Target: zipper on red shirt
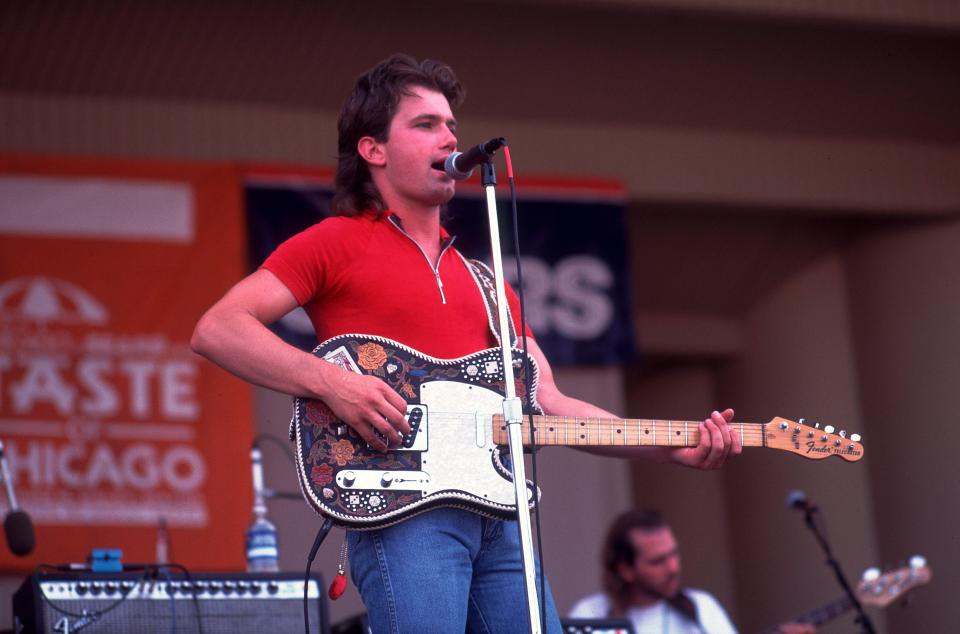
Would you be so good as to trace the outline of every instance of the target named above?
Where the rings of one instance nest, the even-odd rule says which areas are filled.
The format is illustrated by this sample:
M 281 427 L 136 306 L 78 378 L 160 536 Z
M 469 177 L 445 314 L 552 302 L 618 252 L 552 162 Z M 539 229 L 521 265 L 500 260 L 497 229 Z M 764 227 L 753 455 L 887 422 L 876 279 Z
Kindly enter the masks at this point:
M 434 267 L 426 253 L 418 243 L 408 234 L 404 230 L 395 216 L 391 215 L 388 218 L 393 226 L 399 230 L 403 236 L 404 236 L 414 244 L 423 256 L 434 275 L 439 291 L 442 304 L 446 304 L 442 281 L 439 272 L 439 262 L 442 261 L 443 256 L 453 242 L 453 238 L 449 238 L 444 245 L 437 260 L 438 266 Z

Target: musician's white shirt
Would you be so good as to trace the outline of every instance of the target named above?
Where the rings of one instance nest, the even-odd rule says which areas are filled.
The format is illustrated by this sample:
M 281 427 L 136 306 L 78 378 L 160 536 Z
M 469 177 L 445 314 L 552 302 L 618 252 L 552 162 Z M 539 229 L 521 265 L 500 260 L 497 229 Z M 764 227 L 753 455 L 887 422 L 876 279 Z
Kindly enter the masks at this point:
M 674 609 L 665 601 L 659 601 L 649 606 L 628 609 L 626 616 L 633 624 L 637 634 L 738 634 L 723 608 L 713 596 L 702 590 L 685 588 L 684 593 L 695 603 L 700 624 L 700 628 Z M 570 618 L 609 618 L 610 604 L 608 597 L 603 592 L 585 597 L 578 601 L 569 613 Z

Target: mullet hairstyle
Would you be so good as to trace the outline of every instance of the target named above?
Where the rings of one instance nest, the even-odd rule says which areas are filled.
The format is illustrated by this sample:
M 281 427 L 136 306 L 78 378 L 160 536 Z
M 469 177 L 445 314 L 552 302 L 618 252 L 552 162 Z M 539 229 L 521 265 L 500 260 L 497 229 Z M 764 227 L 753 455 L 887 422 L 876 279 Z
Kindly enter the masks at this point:
M 603 586 L 606 593 L 611 600 L 614 614 L 623 614 L 628 606 L 627 603 L 630 597 L 630 586 L 620 575 L 618 570 L 619 564 L 633 565 L 637 555 L 629 534 L 634 530 L 653 531 L 669 527 L 665 519 L 659 511 L 651 509 L 625 511 L 615 519 L 608 530 L 603 549 Z
M 436 91 L 444 95 L 453 110 L 463 102 L 465 92 L 451 68 L 442 62 L 426 59 L 419 62 L 408 54 L 394 54 L 357 78 L 353 90 L 342 106 L 338 121 L 338 160 L 335 181 L 335 190 L 331 205 L 334 215 L 355 216 L 370 210 L 382 214 L 387 208 L 372 179 L 369 167 L 358 151 L 357 144 L 362 137 L 369 136 L 380 142 L 388 141 L 389 127 L 402 97 L 412 95 L 411 87 L 416 86 Z

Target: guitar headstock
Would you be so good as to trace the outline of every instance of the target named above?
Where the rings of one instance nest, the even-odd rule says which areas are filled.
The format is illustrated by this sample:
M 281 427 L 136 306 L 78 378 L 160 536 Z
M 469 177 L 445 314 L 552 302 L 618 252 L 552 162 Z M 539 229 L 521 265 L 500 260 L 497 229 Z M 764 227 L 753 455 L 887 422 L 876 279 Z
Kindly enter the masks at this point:
M 910 561 L 910 565 L 881 574 L 878 568 L 871 568 L 865 571 L 856 591 L 858 600 L 865 605 L 884 607 L 894 602 L 916 587 L 930 582 L 933 573 L 922 556 L 914 556 Z
M 836 455 L 850 462 L 858 461 L 864 456 L 859 434 L 848 435 L 845 431 L 836 432 L 832 426 L 820 428 L 819 424 L 812 426 L 805 424 L 803 418 L 796 422 L 776 416 L 768 423 L 763 426 L 766 446 L 791 452 L 808 459 L 821 459 Z

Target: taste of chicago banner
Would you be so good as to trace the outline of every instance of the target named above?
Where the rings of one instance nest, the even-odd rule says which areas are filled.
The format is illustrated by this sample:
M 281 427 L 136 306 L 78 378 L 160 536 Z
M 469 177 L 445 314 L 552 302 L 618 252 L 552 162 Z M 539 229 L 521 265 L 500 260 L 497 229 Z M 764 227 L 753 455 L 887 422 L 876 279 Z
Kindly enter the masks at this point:
M 628 361 L 634 357 L 630 307 L 623 185 L 614 182 L 540 177 L 518 182 L 519 237 L 527 321 L 553 365 L 614 364 Z M 321 169 L 311 171 L 265 167 L 246 169 L 245 188 L 250 245 L 250 268 L 256 268 L 281 241 L 328 216 L 332 190 L 332 171 Z M 456 238 L 454 245 L 467 255 L 490 263 L 489 232 L 485 199 L 477 177 L 458 187 L 458 193 L 448 206 L 445 226 Z M 317 344 L 307 315 L 299 309 L 286 316 L 275 329 L 281 337 L 307 350 Z M 508 185 L 502 181 L 497 188 L 503 252 L 513 254 L 512 227 Z M 504 256 L 505 279 L 516 287 L 515 258 Z
M 37 563 L 84 562 L 92 548 L 122 548 L 125 562 L 155 562 L 159 523 L 168 526 L 169 560 L 196 569 L 229 569 L 243 566 L 243 533 L 250 515 L 249 449 L 252 429 L 249 387 L 190 352 L 189 337 L 198 318 L 245 270 L 242 199 L 234 167 L 105 160 L 0 156 L 0 437 L 5 442 L 19 503 L 32 515 L 37 547 L 31 557 L 15 558 L 5 546 L 0 547 L 0 569 L 30 569 Z

